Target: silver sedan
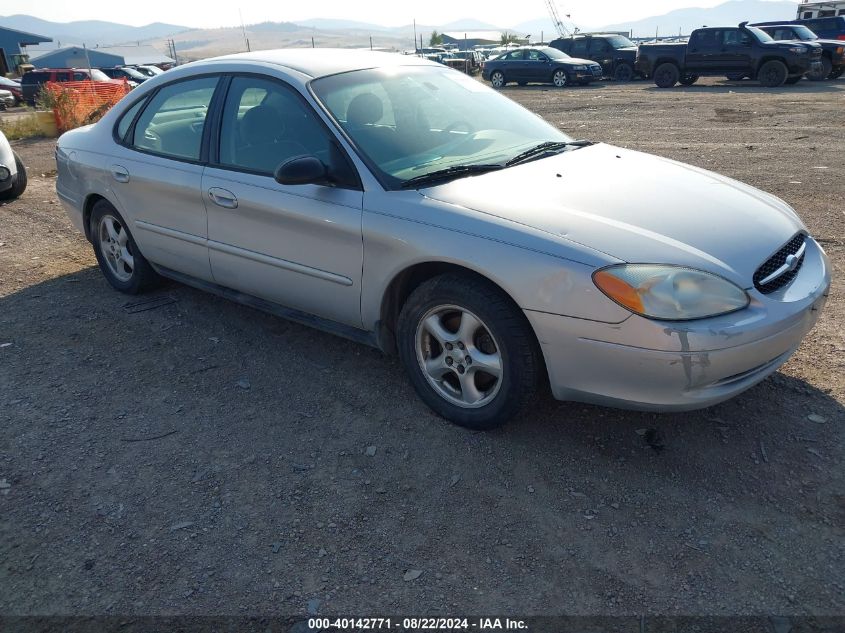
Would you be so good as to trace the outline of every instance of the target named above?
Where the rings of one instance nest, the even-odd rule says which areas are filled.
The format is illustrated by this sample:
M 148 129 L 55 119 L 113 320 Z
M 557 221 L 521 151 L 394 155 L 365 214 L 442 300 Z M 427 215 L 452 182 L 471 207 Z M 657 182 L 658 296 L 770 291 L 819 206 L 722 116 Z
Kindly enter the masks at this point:
M 788 359 L 817 320 L 830 284 L 828 260 L 792 208 L 777 198 L 733 180 L 688 165 L 600 143 L 574 140 L 502 95 L 459 72 L 414 57 L 371 52 L 302 49 L 248 53 L 192 63 L 146 81 L 93 126 L 68 132 L 58 141 L 58 194 L 73 223 L 91 240 L 101 270 L 112 287 L 131 294 L 150 289 L 164 276 L 398 354 L 421 398 L 440 415 L 469 428 L 492 428 L 524 409 L 544 382 L 556 398 L 659 411 L 696 409 L 726 400 L 764 379 Z

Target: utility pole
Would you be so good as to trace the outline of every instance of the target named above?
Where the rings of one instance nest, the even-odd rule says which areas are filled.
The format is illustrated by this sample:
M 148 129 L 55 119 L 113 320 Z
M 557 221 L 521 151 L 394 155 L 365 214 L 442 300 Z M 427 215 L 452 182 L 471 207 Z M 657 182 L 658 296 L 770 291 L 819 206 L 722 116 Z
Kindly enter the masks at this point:
M 415 49 L 417 46 L 417 38 L 416 27 L 415 18 L 413 19 L 414 37 L 414 43 Z
M 369 36 L 370 48 L 371 52 L 373 49 L 373 43 L 372 36 Z
M 311 36 L 312 49 L 315 48 L 315 43 L 314 38 L 315 37 Z
M 250 52 L 250 46 L 247 37 L 241 9 L 239 7 L 239 16 L 241 24 L 243 37 L 245 42 L 246 47 L 248 52 Z

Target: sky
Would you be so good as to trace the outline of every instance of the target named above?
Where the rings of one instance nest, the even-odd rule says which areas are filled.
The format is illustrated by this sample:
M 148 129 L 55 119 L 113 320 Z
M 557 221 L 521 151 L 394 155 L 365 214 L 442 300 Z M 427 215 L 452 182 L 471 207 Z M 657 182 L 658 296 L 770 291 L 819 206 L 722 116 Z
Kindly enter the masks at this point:
M 147 0 L 142 3 L 132 2 L 133 10 L 127 12 L 126 3 L 112 0 L 30 0 L 18 6 L 18 12 L 57 22 L 96 19 L 139 26 L 154 22 L 164 22 L 198 28 L 211 28 L 221 26 L 235 26 L 240 23 L 239 8 L 246 24 L 268 21 L 294 21 L 312 18 L 348 19 L 390 26 L 409 25 L 414 18 L 419 24 L 438 25 L 465 18 L 474 18 L 505 28 L 529 20 L 547 17 L 546 0 L 524 0 L 517 2 L 503 2 L 499 0 L 427 0 L 420 2 L 398 0 L 320 0 L 316 2 L 296 2 L 285 0 Z M 725 0 L 556 0 L 557 9 L 562 18 L 568 13 L 578 26 L 598 26 L 612 22 L 634 20 L 689 6 L 709 7 L 721 4 Z

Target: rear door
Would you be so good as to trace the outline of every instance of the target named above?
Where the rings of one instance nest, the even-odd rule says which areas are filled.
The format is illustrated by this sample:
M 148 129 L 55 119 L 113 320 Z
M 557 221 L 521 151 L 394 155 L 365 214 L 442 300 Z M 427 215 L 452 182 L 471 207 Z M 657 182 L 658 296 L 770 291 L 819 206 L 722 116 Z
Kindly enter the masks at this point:
M 710 29 L 712 30 L 702 30 L 694 32 L 691 37 L 687 46 L 684 67 L 684 71 L 694 74 L 697 73 L 707 73 L 716 67 L 719 50 L 721 46 L 719 39 L 719 31 Z
M 514 50 L 503 55 L 502 60 L 502 70 L 504 73 L 507 81 L 528 81 L 527 70 L 525 66 L 524 54 L 524 50 Z
M 363 193 L 354 170 L 336 140 L 314 110 L 295 89 L 279 80 L 254 75 L 232 76 L 221 117 L 218 148 L 201 180 L 208 211 L 209 256 L 216 283 L 290 308 L 361 328 L 360 298 L 363 245 L 361 232 Z M 317 156 L 334 176 L 334 184 L 281 185 L 273 177 L 278 166 L 287 160 L 302 155 Z M 377 97 L 369 92 L 364 97 L 371 100 Z
M 108 160 L 105 168 L 115 194 L 126 214 L 139 247 L 148 259 L 162 266 L 207 281 L 212 280 L 208 256 L 208 221 L 201 188 L 204 156 L 207 151 L 206 118 L 220 78 L 216 75 L 207 75 L 166 84 L 139 106 L 139 111 L 129 125 L 121 118 L 118 129 L 127 129 L 122 143 Z

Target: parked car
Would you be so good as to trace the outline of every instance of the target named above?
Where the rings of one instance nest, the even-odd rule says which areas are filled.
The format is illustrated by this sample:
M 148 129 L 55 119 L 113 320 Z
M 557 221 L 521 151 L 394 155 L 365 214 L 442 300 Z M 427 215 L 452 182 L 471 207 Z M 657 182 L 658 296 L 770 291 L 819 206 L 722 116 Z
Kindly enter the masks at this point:
M 19 81 L 0 76 L 0 89 L 11 92 L 15 99 L 15 105 L 20 104 L 23 100 L 22 89 Z
M 0 133 L 0 200 L 9 200 L 17 198 L 23 194 L 27 186 L 27 175 L 25 167 L 22 161 L 17 153 L 13 151 L 10 144 L 1 130 Z
M 695 409 L 723 401 L 758 383 L 786 362 L 818 319 L 830 286 L 830 267 L 824 252 L 789 205 L 771 195 L 702 169 L 618 147 L 573 139 L 518 104 L 466 75 L 414 56 L 332 49 L 287 49 L 229 56 L 186 64 L 139 86 L 92 126 L 67 132 L 57 141 L 57 193 L 72 222 L 90 240 L 102 273 L 115 289 L 130 294 L 150 289 L 163 276 L 398 354 L 419 396 L 435 411 L 458 424 L 483 429 L 499 425 L 526 406 L 541 383 L 558 398 L 664 411 Z
M 443 61 L 446 65 L 471 75 L 480 72 L 484 59 L 482 55 L 477 51 L 472 50 L 468 51 L 454 51 L 449 59 Z
M 513 81 L 523 86 L 529 83 L 551 83 L 558 87 L 574 84 L 586 85 L 595 80 L 600 80 L 602 76 L 601 66 L 589 60 L 573 58 L 557 49 L 546 46 L 516 48 L 494 59 L 485 62 L 482 71 L 482 78 L 489 80 L 494 88 L 500 88 Z
M 640 45 L 636 64 L 638 69 L 645 77 L 652 78 L 659 88 L 670 88 L 676 84 L 691 85 L 701 76 L 724 75 L 730 78 L 746 76 L 756 79 L 764 86 L 773 87 L 796 82 L 809 72 L 820 72 L 822 47 L 814 42 L 776 42 L 766 33 L 743 22 L 738 27 L 713 27 L 697 29 L 692 32 L 688 43 L 653 43 Z
M 100 69 L 104 74 L 113 79 L 122 80 L 126 80 L 135 86 L 139 85 L 148 79 L 148 76 L 131 67 L 115 67 L 111 68 L 102 68 Z
M 845 40 L 827 40 L 821 39 L 806 26 L 793 24 L 779 24 L 777 25 L 754 25 L 768 34 L 776 41 L 793 41 L 814 42 L 822 46 L 822 53 L 821 64 L 819 72 L 807 74 L 807 78 L 816 81 L 827 79 L 836 79 L 842 75 L 845 70 Z
M 618 81 L 630 81 L 639 75 L 634 68 L 637 54 L 637 45 L 626 37 L 615 34 L 586 34 L 552 40 L 549 45 L 574 57 L 583 58 L 597 62 L 601 65 L 604 75 Z
M 13 107 L 16 103 L 16 99 L 14 95 L 8 90 L 0 89 L 0 110 L 4 110 L 9 107 Z
M 806 26 L 821 39 L 845 40 L 845 16 L 832 16 L 826 17 L 800 19 L 789 21 L 765 22 L 756 23 L 756 26 L 763 26 L 787 24 L 793 24 Z
M 165 73 L 166 72 L 156 66 L 152 65 L 136 65 L 131 67 L 149 78 Z
M 34 105 L 36 97 L 42 86 L 48 82 L 63 82 L 91 80 L 97 82 L 117 83 L 117 81 L 110 78 L 98 69 L 84 69 L 75 68 L 71 69 L 37 69 L 26 72 L 21 79 L 23 98 L 29 105 Z

